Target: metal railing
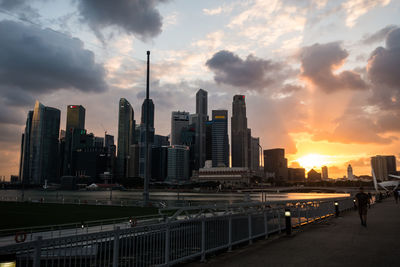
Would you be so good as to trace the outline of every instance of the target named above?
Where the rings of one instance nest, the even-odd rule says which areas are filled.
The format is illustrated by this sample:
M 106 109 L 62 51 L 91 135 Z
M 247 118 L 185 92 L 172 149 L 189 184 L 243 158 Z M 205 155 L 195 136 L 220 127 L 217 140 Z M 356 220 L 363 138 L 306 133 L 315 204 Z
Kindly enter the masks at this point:
M 252 243 L 254 239 L 267 237 L 272 234 L 285 230 L 285 210 L 291 210 L 291 226 L 298 227 L 336 214 L 334 202 L 338 202 L 338 211 L 353 209 L 353 198 L 345 198 L 338 200 L 311 200 L 287 203 L 283 205 L 272 207 L 262 203 L 248 205 L 246 209 L 242 208 L 228 211 L 224 213 L 214 213 L 209 210 L 201 215 L 172 220 L 166 218 L 165 222 L 144 226 L 138 226 L 126 229 L 117 228 L 109 231 L 46 239 L 38 237 L 35 241 L 0 247 L 0 256 L 10 256 L 14 258 L 18 266 L 140 266 L 168 266 L 196 258 L 204 260 L 207 254 L 221 250 L 230 250 L 236 245 L 241 244 Z

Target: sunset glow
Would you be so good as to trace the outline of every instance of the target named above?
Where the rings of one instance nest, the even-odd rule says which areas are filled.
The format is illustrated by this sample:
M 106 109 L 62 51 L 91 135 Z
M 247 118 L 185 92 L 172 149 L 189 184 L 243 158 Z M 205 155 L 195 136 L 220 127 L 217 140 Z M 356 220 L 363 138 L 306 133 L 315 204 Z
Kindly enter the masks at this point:
M 327 165 L 330 163 L 328 157 L 329 159 L 329 156 L 317 154 L 309 154 L 297 159 L 297 161 L 301 167 L 305 168 L 307 172 L 313 168 L 320 169 L 322 166 Z

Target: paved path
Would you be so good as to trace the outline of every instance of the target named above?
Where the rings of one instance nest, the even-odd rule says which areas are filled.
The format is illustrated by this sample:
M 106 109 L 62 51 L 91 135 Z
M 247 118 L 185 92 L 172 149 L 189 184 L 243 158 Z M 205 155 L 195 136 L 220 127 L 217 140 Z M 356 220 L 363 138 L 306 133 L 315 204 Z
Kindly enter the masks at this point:
M 368 213 L 368 228 L 361 227 L 357 211 L 351 211 L 338 218 L 331 218 L 325 221 L 306 226 L 301 229 L 292 237 L 271 238 L 267 240 L 257 241 L 253 245 L 245 247 L 213 257 L 209 257 L 207 263 L 193 263 L 188 265 L 201 267 L 212 266 L 249 266 L 253 267 L 260 266 L 350 266 L 354 267 L 361 266 L 400 266 L 400 204 L 396 205 L 392 197 L 373 206 Z

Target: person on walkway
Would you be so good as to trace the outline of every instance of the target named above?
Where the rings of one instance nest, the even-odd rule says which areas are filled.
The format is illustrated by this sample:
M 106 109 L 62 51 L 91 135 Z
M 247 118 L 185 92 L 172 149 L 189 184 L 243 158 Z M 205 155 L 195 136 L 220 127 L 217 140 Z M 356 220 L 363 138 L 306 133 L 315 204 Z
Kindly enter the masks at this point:
M 367 214 L 368 208 L 369 198 L 368 194 L 364 193 L 363 187 L 360 187 L 360 189 L 359 193 L 357 193 L 355 197 L 358 209 L 361 222 L 361 226 L 362 224 L 365 228 L 367 225 Z
M 394 192 L 393 192 L 396 204 L 398 204 L 399 195 L 399 191 L 398 190 L 394 190 Z
M 368 194 L 368 199 L 369 197 L 368 202 L 368 208 L 371 208 L 372 199 L 372 195 L 369 191 Z

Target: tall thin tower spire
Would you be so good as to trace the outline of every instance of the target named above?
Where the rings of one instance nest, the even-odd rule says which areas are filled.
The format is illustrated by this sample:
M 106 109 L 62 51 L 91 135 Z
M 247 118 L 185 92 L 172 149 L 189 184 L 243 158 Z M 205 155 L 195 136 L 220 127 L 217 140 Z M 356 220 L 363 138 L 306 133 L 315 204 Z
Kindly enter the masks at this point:
M 150 65 L 150 51 L 147 51 L 147 71 L 146 92 L 146 120 L 145 124 L 146 128 L 145 137 L 145 152 L 144 173 L 144 184 L 143 201 L 145 206 L 149 205 L 148 204 L 149 198 L 149 144 L 149 93 L 149 87 Z

